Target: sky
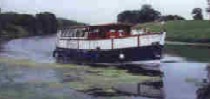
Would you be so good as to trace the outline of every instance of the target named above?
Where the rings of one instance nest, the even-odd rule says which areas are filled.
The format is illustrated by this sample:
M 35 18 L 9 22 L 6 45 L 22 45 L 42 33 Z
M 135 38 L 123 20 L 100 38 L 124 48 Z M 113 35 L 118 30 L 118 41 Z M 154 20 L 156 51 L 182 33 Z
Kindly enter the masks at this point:
M 55 14 L 56 16 L 78 21 L 93 24 L 105 23 L 116 22 L 117 18 L 117 15 L 121 12 L 125 10 L 137 10 L 141 8 L 141 5 L 146 4 L 150 4 L 152 5 L 154 9 L 159 10 L 162 14 L 163 15 L 173 14 L 177 14 L 182 16 L 190 20 L 192 17 L 191 13 L 192 9 L 197 7 L 202 8 L 204 13 L 204 17 L 207 18 L 209 14 L 205 13 L 205 9 L 207 6 L 207 0 L 0 0 L 0 7 L 2 10 L 2 12 L 7 11 L 15 11 L 21 13 L 34 14 L 45 11 L 49 11 Z

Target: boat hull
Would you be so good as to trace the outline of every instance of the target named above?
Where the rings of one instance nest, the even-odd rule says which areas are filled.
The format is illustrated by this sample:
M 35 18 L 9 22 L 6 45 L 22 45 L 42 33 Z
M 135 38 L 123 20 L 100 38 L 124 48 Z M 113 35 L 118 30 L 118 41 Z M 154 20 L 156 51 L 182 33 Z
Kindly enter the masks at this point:
M 77 63 L 119 63 L 126 62 L 139 61 L 156 60 L 161 59 L 162 55 L 162 51 L 163 47 L 162 45 L 150 45 L 152 46 L 134 47 L 130 48 L 114 49 L 107 50 L 95 49 L 96 50 L 75 49 L 61 48 L 57 47 L 52 55 L 58 59 L 64 59 L 70 62 Z

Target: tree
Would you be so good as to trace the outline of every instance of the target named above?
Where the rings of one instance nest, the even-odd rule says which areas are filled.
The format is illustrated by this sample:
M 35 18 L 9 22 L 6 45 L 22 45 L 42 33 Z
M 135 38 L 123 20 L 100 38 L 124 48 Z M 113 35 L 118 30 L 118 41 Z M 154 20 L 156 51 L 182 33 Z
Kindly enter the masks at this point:
M 158 11 L 154 9 L 153 9 L 151 5 L 143 5 L 141 9 L 139 10 L 128 10 L 124 11 L 119 14 L 118 14 L 117 18 L 118 22 L 133 23 L 133 24 L 140 23 L 149 22 L 154 21 L 160 17 L 161 13 Z
M 210 7 L 206 9 L 206 12 L 210 15 Z M 209 16 L 209 17 L 210 17 L 210 16 Z
M 0 39 L 1 39 L 2 30 L 1 17 L 1 7 L 0 9 Z M 2 41 L 0 41 L 0 42 L 1 42 Z
M 138 23 L 139 13 L 139 11 L 131 11 L 127 10 L 118 15 L 118 22 L 131 23 L 135 23 L 133 24 Z
M 36 31 L 37 33 L 35 26 L 36 28 L 36 24 L 34 23 L 36 23 L 36 19 L 33 15 L 25 14 L 20 14 L 16 16 L 14 21 L 13 24 L 17 26 L 21 26 L 24 30 L 28 32 L 28 35 L 36 35 Z
M 39 30 L 39 33 L 43 33 L 50 34 L 58 32 L 57 31 L 57 20 L 54 14 L 53 14 L 49 12 L 43 12 L 41 13 L 36 15 L 37 21 L 36 25 L 37 23 L 37 30 Z
M 203 18 L 202 9 L 200 8 L 194 8 L 192 11 L 193 19 L 196 20 L 203 20 Z
M 40 13 L 35 16 L 28 14 L 18 14 L 17 12 L 13 12 L 9 11 L 11 12 L 5 12 L 1 13 L 0 11 L 0 40 L 2 40 L 2 38 L 9 39 L 18 38 L 27 36 L 40 35 L 53 34 L 57 32 L 58 26 L 58 22 L 61 22 L 62 24 L 59 23 L 60 28 L 65 26 L 66 27 L 80 25 L 84 25 L 84 23 L 80 23 L 75 21 L 64 19 L 60 21 L 59 20 L 53 13 L 49 12 L 44 12 Z
M 72 26 L 86 26 L 87 24 L 75 21 L 71 20 L 69 20 L 65 18 L 58 17 L 57 19 L 58 25 L 59 30 L 60 29 Z
M 142 22 L 149 22 L 154 21 L 159 18 L 160 18 L 161 13 L 158 11 L 153 9 L 151 5 L 143 5 L 141 10 L 140 11 L 140 16 L 139 20 L 140 18 Z

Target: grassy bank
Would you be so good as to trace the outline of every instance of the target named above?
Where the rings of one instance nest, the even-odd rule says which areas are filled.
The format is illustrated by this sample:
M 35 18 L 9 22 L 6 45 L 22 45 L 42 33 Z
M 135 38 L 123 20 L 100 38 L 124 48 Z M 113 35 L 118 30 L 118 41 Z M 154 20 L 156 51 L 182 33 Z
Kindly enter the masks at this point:
M 188 21 L 170 21 L 166 22 L 165 26 L 167 33 L 167 40 L 174 41 L 192 42 L 210 42 L 210 21 L 198 21 L 190 20 Z M 160 23 L 145 23 L 147 24 L 142 24 L 137 27 L 147 27 L 151 30 L 149 31 L 156 32 L 161 31 L 161 27 Z

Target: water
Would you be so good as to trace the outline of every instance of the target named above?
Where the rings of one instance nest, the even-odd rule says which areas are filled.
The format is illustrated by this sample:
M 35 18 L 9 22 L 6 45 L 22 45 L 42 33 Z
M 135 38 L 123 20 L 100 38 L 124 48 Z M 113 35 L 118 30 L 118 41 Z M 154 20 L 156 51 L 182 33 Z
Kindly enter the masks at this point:
M 10 97 L 20 97 L 16 99 L 47 98 L 51 98 L 55 99 L 60 98 L 64 99 L 68 98 L 89 99 L 95 98 L 98 99 L 117 98 L 122 99 L 120 98 L 143 99 L 157 98 L 172 99 L 196 99 L 198 90 L 204 86 L 202 86 L 204 79 L 206 79 L 209 72 L 206 68 L 209 62 L 210 57 L 209 55 L 210 49 L 203 47 L 202 48 L 185 46 L 166 46 L 164 57 L 159 67 L 160 71 L 142 70 L 133 67 L 127 72 L 124 71 L 129 69 L 128 68 L 108 67 L 95 67 L 75 66 L 70 68 L 65 66 L 58 68 L 55 66 L 55 61 L 52 57 L 52 52 L 55 48 L 54 44 L 55 40 L 55 36 L 49 36 L 41 37 L 37 36 L 28 38 L 13 40 L 4 44 L 0 56 L 4 58 L 6 57 L 13 60 L 6 62 L 0 63 L 0 69 L 1 73 L 0 80 L 0 88 L 7 92 L 0 91 L 0 97 L 6 98 Z M 141 78 L 142 75 L 145 75 L 149 77 L 155 77 L 161 78 L 155 82 L 151 81 L 148 81 L 148 84 L 142 83 L 137 77 Z M 34 62 L 38 64 L 38 66 L 30 63 L 22 63 L 17 65 L 17 63 L 16 59 L 26 59 Z M 22 94 L 26 91 L 30 91 L 26 95 Z M 76 91 L 76 89 L 82 89 L 82 91 Z M 102 82 L 107 82 L 110 81 L 110 84 L 104 83 Z M 45 66 L 46 64 L 50 64 L 50 66 Z M 22 93 L 17 91 L 21 89 Z M 33 97 L 32 93 L 37 95 Z M 108 90 L 110 91 L 104 91 L 104 89 Z M 133 79 L 132 80 L 125 80 L 128 79 Z M 127 79 L 122 78 L 125 77 Z M 23 66 L 28 65 L 30 66 Z
M 0 54 L 3 57 L 7 57 L 21 59 L 28 59 L 33 60 L 38 62 L 42 62 L 53 63 L 54 61 L 53 57 L 52 56 L 52 51 L 54 50 L 55 46 L 55 36 L 46 36 L 42 37 L 36 36 L 38 37 L 32 37 L 21 39 L 11 40 L 13 41 L 8 42 L 3 45 L 3 53 Z
M 167 64 L 163 64 L 162 67 L 165 75 L 164 80 L 165 89 L 166 99 L 196 99 L 196 92 L 199 87 L 197 84 L 197 83 L 202 82 L 202 80 L 206 78 L 207 71 L 205 71 L 206 64 L 200 63 L 190 63 L 192 64 L 186 63 L 165 63 Z

